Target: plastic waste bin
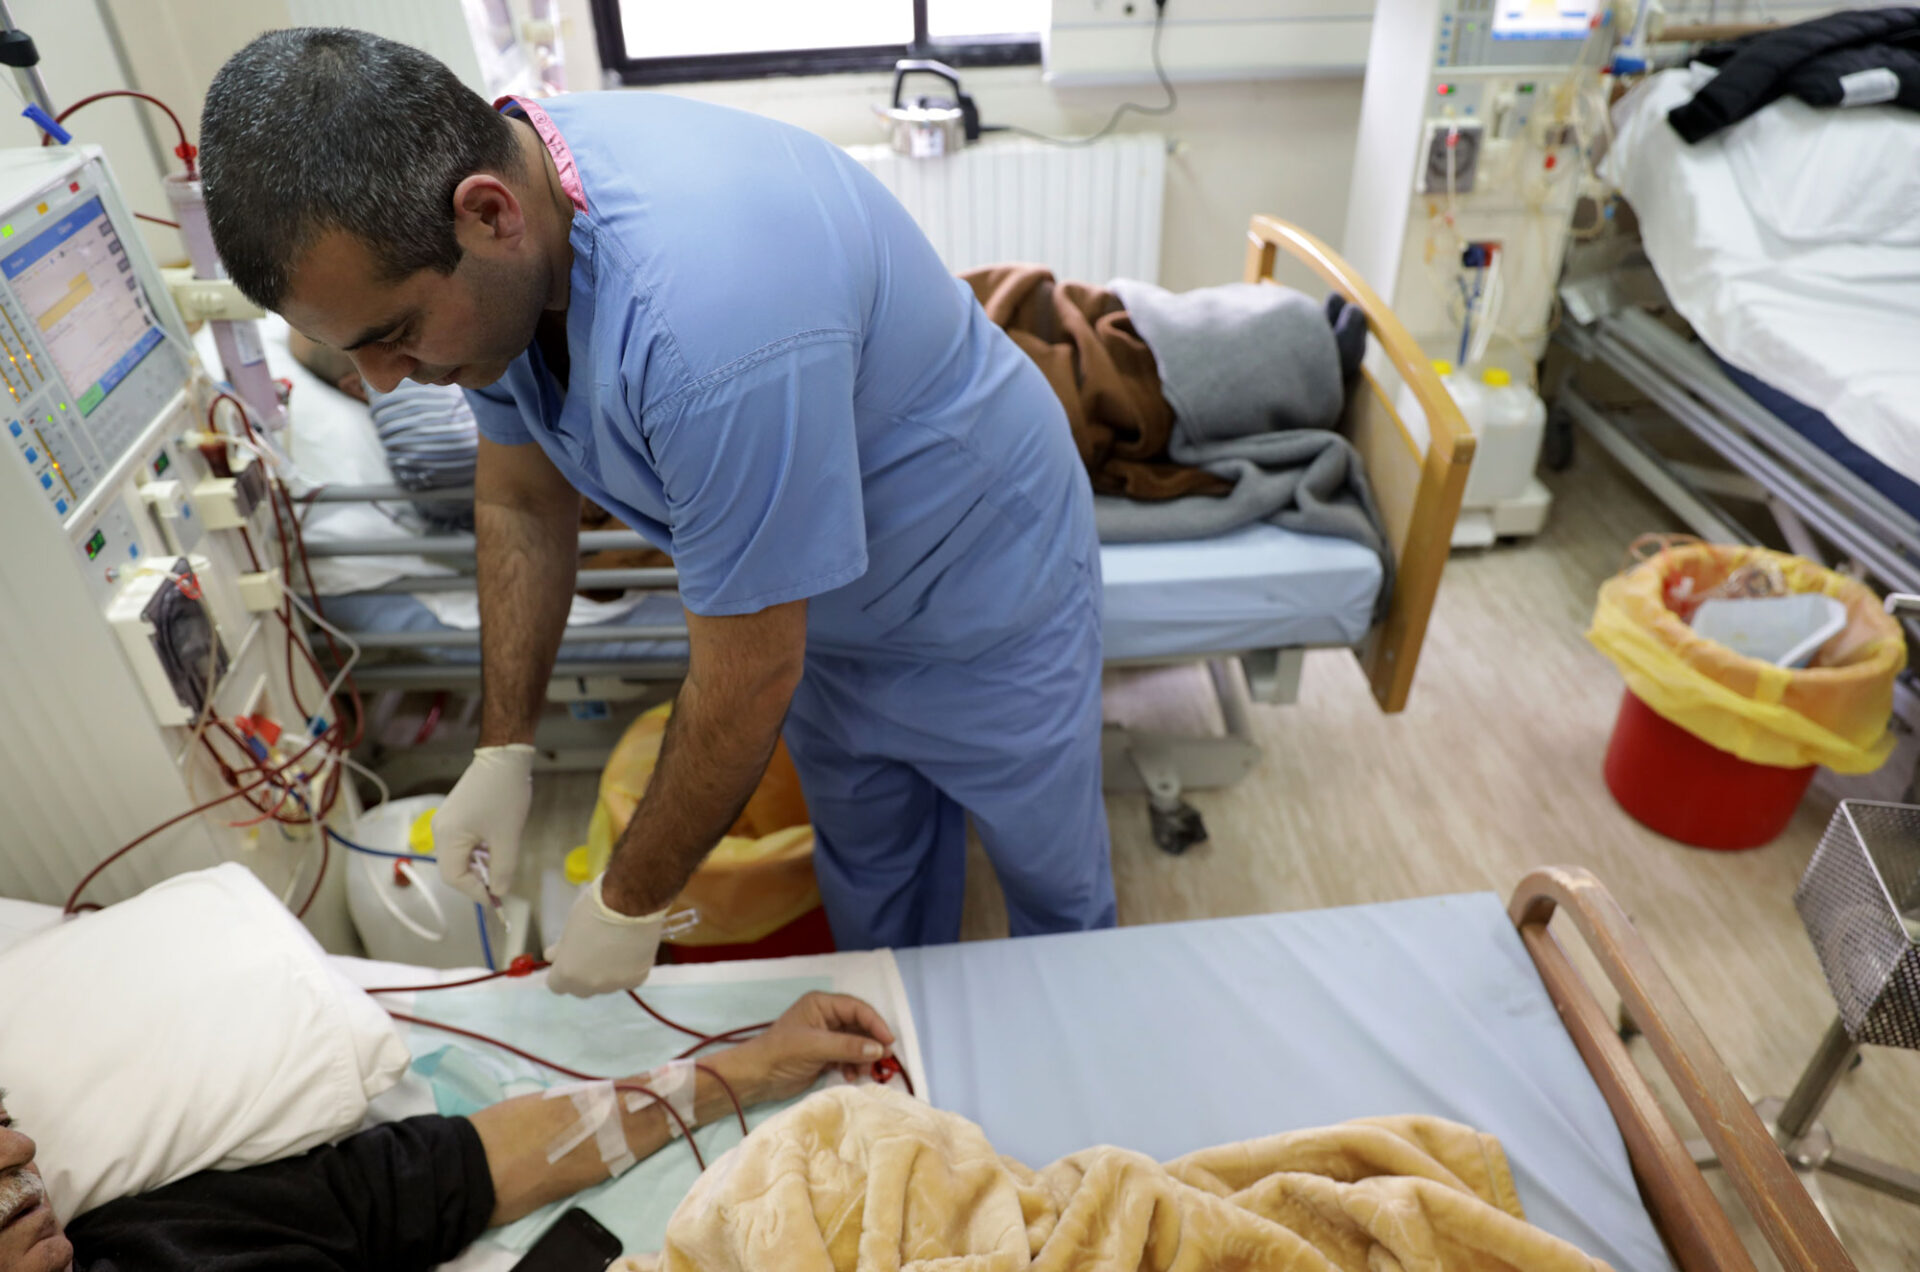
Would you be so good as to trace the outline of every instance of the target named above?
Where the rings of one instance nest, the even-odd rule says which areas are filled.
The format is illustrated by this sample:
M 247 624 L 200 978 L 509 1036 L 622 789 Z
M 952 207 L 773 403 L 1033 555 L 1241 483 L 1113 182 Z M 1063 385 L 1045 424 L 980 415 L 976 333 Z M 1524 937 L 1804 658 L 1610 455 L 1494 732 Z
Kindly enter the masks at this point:
M 814 837 L 796 771 L 782 741 L 739 819 L 694 874 L 673 906 L 696 911 L 699 921 L 666 937 L 676 951 L 704 948 L 711 957 L 756 957 L 832 951 L 812 866 Z M 613 750 L 601 777 L 599 798 L 590 822 L 587 843 L 569 852 L 564 865 L 567 884 L 578 885 L 602 872 L 646 791 L 658 759 L 672 704 L 663 704 L 638 717 Z
M 1757 548 L 1675 541 L 1602 586 L 1589 639 L 1620 668 L 1628 687 L 1607 753 L 1605 775 L 1609 788 L 1624 808 L 1642 823 L 1681 842 L 1708 848 L 1749 848 L 1768 842 L 1785 827 L 1819 765 L 1846 773 L 1868 773 L 1882 764 L 1894 745 L 1888 732 L 1894 678 L 1907 661 L 1903 631 L 1864 584 L 1797 557 Z M 1773 565 L 1791 592 L 1830 595 L 1846 607 L 1847 625 L 1823 645 L 1809 668 L 1788 668 L 1742 655 L 1692 630 L 1673 598 L 1706 596 L 1744 565 Z

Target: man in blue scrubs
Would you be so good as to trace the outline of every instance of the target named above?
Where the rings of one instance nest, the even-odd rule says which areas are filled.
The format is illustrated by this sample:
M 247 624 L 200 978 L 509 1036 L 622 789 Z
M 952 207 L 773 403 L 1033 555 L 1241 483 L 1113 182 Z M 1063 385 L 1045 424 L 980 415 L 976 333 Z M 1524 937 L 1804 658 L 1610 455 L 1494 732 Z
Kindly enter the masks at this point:
M 262 36 L 223 67 L 210 90 L 201 126 L 207 201 L 216 243 L 238 286 L 312 337 L 347 351 L 378 390 L 407 378 L 465 386 L 482 432 L 475 492 L 484 687 L 480 750 L 435 820 L 442 874 L 478 899 L 508 889 L 528 804 L 534 735 L 574 583 L 577 497 L 584 493 L 673 555 L 687 616 L 690 666 L 651 786 L 603 877 L 583 893 L 551 955 L 556 989 L 591 994 L 640 984 L 651 965 L 665 908 L 744 806 L 783 727 L 817 828 L 816 871 L 836 938 L 844 948 L 952 941 L 959 933 L 968 814 L 1001 879 L 1015 935 L 1112 925 L 1115 912 L 1099 773 L 1100 577 L 1089 487 L 1059 405 L 1038 370 L 992 325 L 895 200 L 843 152 L 814 135 L 749 114 L 651 93 L 610 93 L 501 103 L 495 112 L 425 54 L 357 31 L 285 30 Z

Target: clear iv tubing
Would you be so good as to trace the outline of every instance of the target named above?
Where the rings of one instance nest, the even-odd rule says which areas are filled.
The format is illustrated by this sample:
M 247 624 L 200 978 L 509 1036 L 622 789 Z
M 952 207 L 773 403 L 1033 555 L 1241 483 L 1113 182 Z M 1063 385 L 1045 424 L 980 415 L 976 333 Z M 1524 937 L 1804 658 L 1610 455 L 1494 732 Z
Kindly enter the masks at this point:
M 459 1036 L 504 1050 L 515 1056 L 577 1080 L 598 1081 L 608 1080 L 574 1070 L 491 1036 L 386 1008 L 392 1019 Z M 549 965 L 525 955 L 516 958 L 508 969 L 454 981 L 410 986 L 374 987 L 364 990 L 369 994 L 434 992 L 487 983 L 505 978 L 521 978 Z M 709 1036 L 667 1019 L 628 989 L 628 997 L 662 1025 L 701 1040 L 674 1059 L 685 1060 L 709 1044 L 742 1040 L 739 1036 L 770 1028 L 773 1022 L 764 1022 Z M 685 1120 L 654 1092 L 638 1084 L 615 1081 L 616 1090 L 631 1090 L 651 1097 L 679 1124 L 701 1170 L 706 1166 Z M 911 1077 L 897 1058 L 885 1057 L 874 1063 L 870 1071 L 876 1081 L 884 1083 L 897 1074 L 910 1095 L 916 1094 Z M 696 1061 L 696 1068 L 714 1078 L 732 1103 L 743 1134 L 749 1133 L 743 1107 L 729 1083 L 717 1071 Z

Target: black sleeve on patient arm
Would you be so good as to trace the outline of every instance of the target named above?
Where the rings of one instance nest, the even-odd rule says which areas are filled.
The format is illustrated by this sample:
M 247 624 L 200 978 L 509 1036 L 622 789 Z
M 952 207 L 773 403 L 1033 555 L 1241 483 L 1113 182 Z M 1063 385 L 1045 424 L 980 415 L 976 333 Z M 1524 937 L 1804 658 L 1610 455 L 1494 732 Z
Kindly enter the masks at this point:
M 220 1272 L 263 1272 L 267 1269 L 426 1270 L 455 1257 L 484 1230 L 495 1203 L 491 1177 L 479 1135 L 466 1119 L 425 1116 L 381 1125 L 301 1156 L 243 1170 L 203 1172 L 150 1193 L 103 1205 L 67 1226 L 76 1250 L 76 1272 L 169 1272 L 190 1269 Z

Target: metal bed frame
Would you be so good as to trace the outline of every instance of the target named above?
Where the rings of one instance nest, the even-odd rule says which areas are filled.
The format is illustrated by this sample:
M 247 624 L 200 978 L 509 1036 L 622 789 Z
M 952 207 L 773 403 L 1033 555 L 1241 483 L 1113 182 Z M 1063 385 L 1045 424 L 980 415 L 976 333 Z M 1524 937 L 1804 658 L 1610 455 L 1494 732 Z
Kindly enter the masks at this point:
M 1582 362 L 1610 370 L 1737 471 L 1729 474 L 1673 458 L 1633 411 L 1601 409 L 1579 390 L 1577 368 L 1551 397 L 1564 425 L 1576 425 L 1632 473 L 1695 533 L 1711 541 L 1745 543 L 1755 539 L 1726 505 L 1744 503 L 1764 506 L 1792 551 L 1824 563 L 1853 563 L 1889 592 L 1920 590 L 1920 523 L 1743 392 L 1697 341 L 1677 332 L 1637 305 L 1607 306 L 1588 322 L 1564 324 L 1555 339 Z
M 1383 618 L 1355 649 L 1381 710 L 1396 714 L 1406 704 L 1465 487 L 1474 438 L 1422 351 L 1374 290 L 1321 240 L 1279 219 L 1256 215 L 1247 230 L 1245 281 L 1271 283 L 1283 253 L 1304 265 L 1365 315 L 1374 344 L 1424 409 L 1433 440 L 1424 448 L 1415 441 L 1372 376 L 1365 371 L 1351 396 L 1342 427 L 1364 461 L 1396 558 L 1394 589 Z M 1107 727 L 1103 737 L 1104 780 L 1108 790 L 1145 792 L 1154 836 L 1161 848 L 1176 854 L 1207 838 L 1204 823 L 1184 792 L 1232 785 L 1253 769 L 1260 755 L 1249 710 L 1252 700 L 1290 704 L 1297 694 L 1305 648 L 1218 651 L 1109 665 L 1181 665 L 1205 661 L 1225 732 L 1216 736 L 1190 736 Z M 549 696 L 557 701 L 655 697 L 686 674 L 684 659 L 589 660 L 558 663 Z M 376 693 L 375 718 L 391 710 L 405 691 L 478 689 L 479 665 L 393 662 L 356 668 L 359 687 Z M 471 571 L 476 543 L 472 534 L 432 533 L 404 540 L 344 539 L 308 545 L 313 557 L 420 555 Z M 543 728 L 542 768 L 598 768 L 617 737 L 615 720 L 600 722 L 603 741 L 594 741 L 595 722 L 575 719 L 567 741 L 551 745 Z M 457 776 L 465 755 L 450 748 L 415 747 L 372 758 L 397 784 Z M 569 628 L 562 634 L 562 659 L 568 646 L 686 639 L 684 624 L 611 624 Z M 365 652 L 478 648 L 478 631 L 385 633 L 347 632 Z M 317 503 L 471 501 L 471 488 L 416 493 L 395 487 L 324 487 L 311 497 Z M 676 582 L 671 568 L 582 572 L 594 586 L 666 589 Z M 470 574 L 453 577 L 401 580 L 368 590 L 386 595 L 470 588 Z M 580 534 L 581 552 L 654 547 L 631 531 L 591 531 Z

